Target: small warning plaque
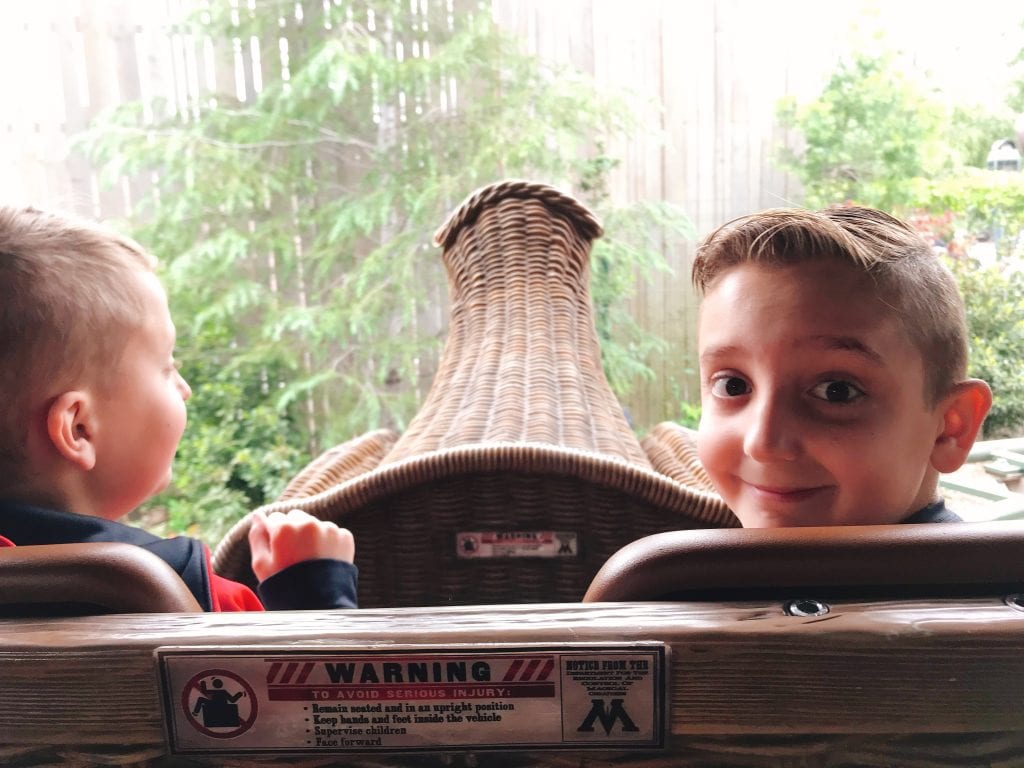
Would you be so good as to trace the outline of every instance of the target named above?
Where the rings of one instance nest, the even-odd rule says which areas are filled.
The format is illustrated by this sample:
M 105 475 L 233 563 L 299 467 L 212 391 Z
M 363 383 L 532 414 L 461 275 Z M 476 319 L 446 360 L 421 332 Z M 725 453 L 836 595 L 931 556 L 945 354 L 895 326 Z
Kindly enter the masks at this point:
M 474 559 L 499 558 L 573 558 L 579 556 L 579 547 L 578 534 L 574 532 L 554 531 L 472 531 L 470 532 L 458 532 L 455 537 L 456 553 L 459 558 Z
M 662 642 L 595 646 L 453 648 L 329 653 L 322 650 L 277 649 L 226 651 L 211 649 L 160 648 L 156 651 L 170 751 L 177 754 L 344 753 L 447 751 L 458 749 L 660 748 L 664 746 L 666 647 Z

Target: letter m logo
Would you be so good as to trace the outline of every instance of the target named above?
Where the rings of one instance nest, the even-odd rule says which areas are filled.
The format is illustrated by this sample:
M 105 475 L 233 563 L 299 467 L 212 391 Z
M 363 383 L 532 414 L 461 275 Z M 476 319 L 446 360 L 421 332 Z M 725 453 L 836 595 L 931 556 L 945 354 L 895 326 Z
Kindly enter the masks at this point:
M 599 720 L 607 735 L 610 735 L 612 729 L 617 721 L 621 723 L 623 732 L 635 732 L 639 730 L 626 712 L 622 704 L 622 699 L 611 699 L 609 704 L 606 708 L 604 699 L 593 699 L 591 709 L 580 726 L 577 728 L 577 732 L 594 732 L 594 722 Z

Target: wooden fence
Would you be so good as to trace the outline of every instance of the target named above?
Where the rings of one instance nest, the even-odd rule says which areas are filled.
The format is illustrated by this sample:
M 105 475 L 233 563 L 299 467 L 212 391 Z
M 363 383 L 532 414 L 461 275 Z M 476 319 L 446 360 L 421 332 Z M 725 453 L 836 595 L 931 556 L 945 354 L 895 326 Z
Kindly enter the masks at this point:
M 723 221 L 751 211 L 799 201 L 800 190 L 774 163 L 778 147 L 788 141 L 774 119 L 775 103 L 784 95 L 810 96 L 833 63 L 847 27 L 843 21 L 824 22 L 824 12 L 809 0 L 763 3 L 728 0 L 677 2 L 673 0 L 492 0 L 493 15 L 500 25 L 520 37 L 528 50 L 548 59 L 568 63 L 591 75 L 599 85 L 633 92 L 642 106 L 643 130 L 609 151 L 624 162 L 613 172 L 611 193 L 614 201 L 665 200 L 682 207 L 701 236 Z M 117 103 L 163 96 L 185 111 L 196 94 L 216 88 L 242 93 L 258 88 L 259 73 L 244 42 L 236 45 L 234 68 L 212 67 L 201 43 L 168 26 L 168 20 L 178 18 L 196 0 L 51 0 L 7 5 L 0 31 L 0 99 L 4 139 L 0 144 L 0 199 L 38 201 L 106 219 L 130 216 L 140 180 L 103 186 L 89 163 L 69 148 L 69 138 L 85 129 L 100 112 Z M 689 287 L 688 266 L 694 243 L 665 252 L 673 275 L 639 288 L 631 307 L 642 325 L 668 341 L 668 352 L 655 365 L 655 380 L 641 386 L 626 403 L 639 430 L 678 414 L 680 400 L 697 401 L 694 340 L 696 301 Z M 816 35 L 804 35 L 788 18 L 812 27 L 821 19 Z

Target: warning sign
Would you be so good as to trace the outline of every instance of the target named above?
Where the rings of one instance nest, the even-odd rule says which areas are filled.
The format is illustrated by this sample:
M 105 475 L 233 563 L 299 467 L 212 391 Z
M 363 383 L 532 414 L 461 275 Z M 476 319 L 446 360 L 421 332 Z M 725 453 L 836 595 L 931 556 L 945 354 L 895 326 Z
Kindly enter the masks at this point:
M 240 735 L 249 729 L 256 720 L 258 705 L 253 688 L 242 678 L 232 672 L 221 669 L 208 669 L 195 674 L 183 690 L 181 702 L 186 720 L 198 731 L 212 738 L 225 739 Z
M 226 753 L 348 753 L 471 749 L 658 748 L 664 745 L 665 647 L 661 642 L 617 645 L 459 649 L 326 653 L 322 650 L 273 649 L 224 652 L 212 649 L 157 649 L 170 751 L 179 754 Z
M 468 559 L 507 558 L 571 558 L 579 556 L 578 534 L 574 532 L 546 531 L 475 531 L 473 532 L 458 532 L 455 537 L 457 557 Z
M 619 658 L 606 656 L 599 659 L 587 657 L 565 659 L 566 677 L 573 682 L 566 685 L 566 690 L 582 700 L 577 711 L 585 711 L 585 716 L 576 724 L 570 721 L 563 724 L 569 727 L 564 734 L 565 740 L 604 743 L 616 732 L 621 739 L 645 739 L 647 735 L 634 718 L 638 704 L 631 692 L 637 683 L 643 684 L 650 676 L 650 660 L 641 658 Z

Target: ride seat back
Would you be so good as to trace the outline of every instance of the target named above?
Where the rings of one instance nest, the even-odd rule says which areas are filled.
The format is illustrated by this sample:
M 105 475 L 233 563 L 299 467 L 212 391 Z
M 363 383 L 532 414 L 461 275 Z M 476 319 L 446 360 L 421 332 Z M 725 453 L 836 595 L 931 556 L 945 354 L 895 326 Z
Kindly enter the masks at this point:
M 588 588 L 583 602 L 613 602 L 694 599 L 759 599 L 814 591 L 818 596 L 871 598 L 925 596 L 953 597 L 974 594 L 1011 593 L 1024 587 L 1024 520 L 987 523 L 893 525 L 760 529 L 720 529 L 665 532 L 641 538 L 620 549 L 602 566 Z
M 126 543 L 98 542 L 7 547 L 0 548 L 0 616 L 60 616 L 105 613 L 188 613 L 201 611 L 199 604 L 186 585 L 174 570 L 154 553 Z

